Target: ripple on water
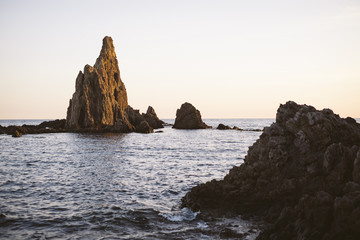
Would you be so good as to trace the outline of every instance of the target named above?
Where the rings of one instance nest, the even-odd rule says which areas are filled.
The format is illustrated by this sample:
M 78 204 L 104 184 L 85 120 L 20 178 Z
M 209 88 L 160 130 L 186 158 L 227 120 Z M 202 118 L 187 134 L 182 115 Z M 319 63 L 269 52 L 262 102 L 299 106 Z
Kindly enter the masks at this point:
M 258 138 L 260 132 L 221 131 L 214 129 L 188 131 L 165 128 L 161 134 L 78 134 L 66 133 L 35 135 L 27 135 L 17 139 L 0 134 L 0 238 L 5 239 L 104 239 L 217 239 L 224 228 L 229 228 L 239 232 L 245 232 L 251 228 L 251 224 L 238 218 L 228 220 L 220 219 L 209 220 L 199 219 L 198 214 L 186 209 L 179 209 L 181 197 L 195 185 L 214 179 L 222 179 L 232 166 L 241 164 L 249 146 Z M 260 128 L 265 125 L 263 120 L 220 120 L 209 120 L 211 126 L 220 123 L 235 125 L 241 128 Z M 248 240 L 258 233 L 253 233 Z

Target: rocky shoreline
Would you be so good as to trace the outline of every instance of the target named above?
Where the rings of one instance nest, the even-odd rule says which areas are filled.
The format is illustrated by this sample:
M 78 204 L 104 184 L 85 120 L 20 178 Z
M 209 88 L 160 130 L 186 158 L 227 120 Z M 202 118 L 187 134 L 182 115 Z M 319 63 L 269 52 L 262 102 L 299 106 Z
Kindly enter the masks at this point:
M 200 211 L 204 215 L 225 215 L 229 213 L 258 218 L 268 223 L 256 239 L 305 239 L 310 240 L 327 239 L 358 239 L 360 234 L 360 125 L 352 118 L 341 118 L 329 109 L 319 111 L 311 106 L 295 104 L 293 101 L 279 107 L 275 123 L 265 129 L 259 139 L 250 147 L 242 165 L 232 168 L 222 181 L 215 180 L 195 187 L 182 198 L 182 207 L 188 207 L 195 211 Z

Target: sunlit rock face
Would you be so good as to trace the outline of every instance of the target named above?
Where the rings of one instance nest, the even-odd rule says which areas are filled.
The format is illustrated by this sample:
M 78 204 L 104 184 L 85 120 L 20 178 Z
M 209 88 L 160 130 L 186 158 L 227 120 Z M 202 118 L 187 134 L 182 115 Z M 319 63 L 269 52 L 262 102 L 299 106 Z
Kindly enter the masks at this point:
M 358 239 L 360 231 L 360 125 L 352 118 L 341 118 L 329 109 L 319 110 L 307 105 L 299 105 L 291 101 L 279 107 L 276 117 L 276 122 L 265 128 L 259 139 L 250 147 L 242 165 L 232 168 L 222 181 L 215 180 L 195 187 L 182 199 L 182 207 L 189 207 L 195 211 L 208 212 L 229 212 L 253 216 L 260 216 L 269 223 L 267 228 L 259 235 L 258 239 Z
M 145 116 L 151 121 L 147 124 L 141 122 L 146 121 L 145 117 L 128 105 L 127 94 L 125 86 L 120 77 L 120 72 L 113 42 L 112 37 L 104 37 L 100 55 L 97 59 L 94 66 L 86 65 L 83 72 L 80 71 L 76 80 L 76 88 L 67 111 L 66 128 L 70 130 L 82 129 L 101 130 L 119 132 L 131 132 L 135 131 L 142 132 L 152 132 L 154 128 L 162 127 L 158 120 L 157 115 Z
M 84 68 L 84 72 L 79 72 L 76 81 L 76 90 L 70 102 L 67 113 L 66 124 L 66 128 L 100 128 L 106 126 L 114 126 L 117 120 L 124 120 L 124 111 L 128 105 L 126 89 L 124 83 L 121 81 L 119 68 L 113 43 L 112 37 L 105 37 L 103 40 L 103 45 L 99 56 L 96 61 L 94 67 L 87 65 Z

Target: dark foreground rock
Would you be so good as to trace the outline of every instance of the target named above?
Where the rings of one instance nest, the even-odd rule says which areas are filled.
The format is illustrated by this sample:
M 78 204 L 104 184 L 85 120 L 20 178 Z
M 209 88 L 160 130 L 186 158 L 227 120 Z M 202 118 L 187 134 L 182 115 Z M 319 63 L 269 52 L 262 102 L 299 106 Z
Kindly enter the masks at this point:
M 174 122 L 173 128 L 180 129 L 200 129 L 211 128 L 211 127 L 206 125 L 202 120 L 200 112 L 191 104 L 186 102 L 187 103 L 182 104 L 180 109 L 177 110 L 176 115 L 175 124 Z
M 230 212 L 250 217 L 259 217 L 269 223 L 268 227 L 263 230 L 257 239 L 302 239 L 311 240 L 360 239 L 360 125 L 352 118 L 343 119 L 328 109 L 318 111 L 310 106 L 287 102 L 278 109 L 275 123 L 266 128 L 258 140 L 250 147 L 242 165 L 233 168 L 223 180 L 219 181 L 215 180 L 195 187 L 182 199 L 182 207 L 189 207 L 193 210 L 210 214 Z
M 114 46 L 111 37 L 104 37 L 100 54 L 96 61 L 94 66 L 86 65 L 83 72 L 80 71 L 76 80 L 76 88 L 68 107 L 66 121 L 66 128 L 70 131 L 102 131 L 125 132 L 146 132 L 145 128 L 150 132 L 155 128 L 161 128 L 162 126 L 153 109 L 151 112 L 143 115 L 128 105 L 127 93 L 125 86 L 120 77 L 120 72 Z M 150 127 L 146 128 L 143 121 L 146 121 Z

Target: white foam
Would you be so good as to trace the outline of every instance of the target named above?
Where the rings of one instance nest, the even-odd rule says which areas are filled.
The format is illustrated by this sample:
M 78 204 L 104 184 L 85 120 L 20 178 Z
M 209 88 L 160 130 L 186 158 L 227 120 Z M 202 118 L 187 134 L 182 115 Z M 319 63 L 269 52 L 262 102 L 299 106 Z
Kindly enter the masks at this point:
M 165 218 L 170 221 L 175 222 L 187 221 L 191 221 L 195 219 L 196 217 L 200 212 L 193 212 L 188 208 L 184 208 L 180 211 L 173 213 L 159 213 L 159 215 Z

